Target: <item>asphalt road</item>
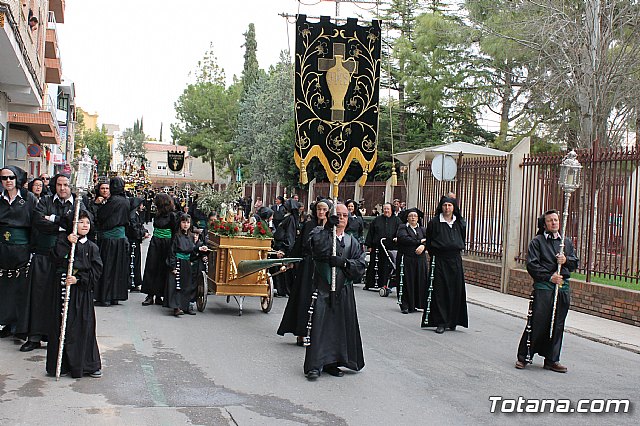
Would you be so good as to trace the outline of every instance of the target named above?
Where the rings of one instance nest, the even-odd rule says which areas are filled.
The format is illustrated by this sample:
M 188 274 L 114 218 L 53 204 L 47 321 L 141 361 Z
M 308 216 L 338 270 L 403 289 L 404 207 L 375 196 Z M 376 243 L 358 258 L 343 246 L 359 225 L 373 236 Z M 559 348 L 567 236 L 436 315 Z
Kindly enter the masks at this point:
M 638 411 L 640 374 L 639 355 L 565 333 L 562 361 L 570 370 L 564 375 L 541 369 L 542 359 L 523 371 L 514 369 L 515 353 L 524 321 L 469 303 L 470 328 L 439 335 L 419 328 L 420 314 L 401 315 L 393 297 L 385 298 L 357 287 L 356 293 L 366 366 L 362 371 L 335 378 L 324 375 L 314 382 L 308 382 L 302 372 L 304 349 L 296 346 L 294 336 L 281 337 L 275 334 L 287 299 L 277 298 L 270 314 L 261 313 L 258 298 L 246 298 L 243 316 L 239 318 L 234 300 L 227 304 L 224 297 L 210 296 L 206 311 L 195 316 L 172 317 L 168 309 L 157 306 L 141 307 L 143 295 L 134 293 L 123 305 L 96 309 L 98 339 L 102 355 L 104 376 L 100 379 L 85 378 L 77 380 L 65 377 L 58 382 L 44 375 L 44 349 L 23 354 L 12 340 L 0 340 L 0 425 L 120 425 L 233 425 L 344 424 L 354 425 L 471 424 L 580 424 L 616 425 L 640 423 Z M 490 395 L 509 399 L 558 398 L 571 400 L 620 398 L 632 400 L 630 413 L 607 414 L 491 413 Z

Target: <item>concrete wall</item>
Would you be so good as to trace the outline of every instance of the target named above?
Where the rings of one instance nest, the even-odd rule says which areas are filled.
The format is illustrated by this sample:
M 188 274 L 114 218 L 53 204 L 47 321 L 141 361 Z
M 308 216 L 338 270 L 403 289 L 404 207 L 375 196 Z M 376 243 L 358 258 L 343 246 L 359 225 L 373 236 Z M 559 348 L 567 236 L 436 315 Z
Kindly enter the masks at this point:
M 4 93 L 0 91 L 0 167 L 4 166 L 6 144 L 6 140 L 8 125 L 7 123 L 8 119 L 8 99 Z
M 35 143 L 35 141 L 27 131 L 13 128 L 9 130 L 6 146 L 5 165 L 13 165 L 21 168 L 27 172 L 29 178 L 35 177 L 31 172 L 31 168 L 29 162 L 40 163 L 40 173 L 49 172 L 46 170 L 45 151 L 43 147 L 43 155 L 40 157 L 27 157 L 26 150 L 29 145 Z M 22 145 L 21 150 L 23 154 L 16 158 L 15 157 L 10 149 L 13 142 L 16 142 Z M 34 171 L 37 171 L 37 167 L 34 167 Z

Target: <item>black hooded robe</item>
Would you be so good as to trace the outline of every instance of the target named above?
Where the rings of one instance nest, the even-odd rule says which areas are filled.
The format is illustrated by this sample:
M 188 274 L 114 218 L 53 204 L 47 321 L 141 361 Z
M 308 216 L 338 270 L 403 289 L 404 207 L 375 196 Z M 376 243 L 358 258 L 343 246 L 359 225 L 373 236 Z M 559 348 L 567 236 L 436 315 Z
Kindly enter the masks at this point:
M 285 257 L 289 257 L 294 247 L 298 230 L 298 224 L 299 220 L 298 209 L 299 203 L 292 199 L 288 199 L 284 204 L 284 208 L 287 212 L 283 219 L 280 221 L 274 234 L 274 238 L 272 244 L 274 250 L 283 252 Z M 285 272 L 281 273 L 274 277 L 274 285 L 278 296 L 289 296 L 293 282 L 295 277 L 295 273 L 293 269 L 289 269 Z M 276 267 L 274 272 L 280 268 Z
M 76 284 L 69 286 L 70 291 L 61 372 L 70 374 L 74 378 L 80 378 L 84 374 L 89 374 L 101 369 L 101 360 L 96 335 L 96 322 L 93 299 L 93 289 L 102 273 L 103 265 L 97 245 L 86 238 L 82 238 L 76 245 L 74 260 L 74 275 L 78 280 Z M 66 237 L 62 235 L 58 240 L 54 252 L 57 263 L 55 296 L 51 302 L 51 310 L 49 338 L 47 346 L 46 371 L 51 376 L 55 375 L 59 345 L 64 293 L 65 289 L 64 282 L 71 246 Z
M 110 197 L 104 204 L 99 206 L 97 214 L 97 226 L 99 234 L 99 246 L 104 270 L 94 292 L 96 303 L 107 304 L 128 299 L 128 294 L 130 270 L 130 259 L 129 246 L 125 230 L 129 223 L 130 204 L 124 193 L 124 181 L 118 177 L 113 177 L 110 182 Z
M 21 169 L 13 166 L 3 167 L 10 170 L 16 175 L 16 187 L 19 188 L 17 198 L 10 204 L 4 197 L 4 189 L 0 198 L 0 325 L 15 325 L 24 315 L 24 311 L 27 305 L 28 292 L 27 291 L 29 264 L 30 259 L 29 232 L 33 213 L 37 203 L 36 197 L 26 190 L 19 187 L 22 182 L 21 175 L 27 176 Z
M 165 294 L 163 306 L 168 308 L 179 309 L 186 312 L 189 308 L 189 303 L 196 298 L 196 285 L 195 281 L 193 263 L 198 260 L 199 254 L 207 255 L 198 251 L 202 245 L 202 241 L 194 242 L 193 235 L 186 235 L 181 232 L 177 232 L 173 237 L 171 241 L 170 253 L 168 259 L 168 266 L 170 271 L 176 270 L 178 274 L 169 273 L 168 283 Z
M 407 224 L 399 227 L 397 235 L 398 256 L 396 260 L 397 265 L 396 270 L 398 274 L 398 301 L 402 310 L 407 310 L 411 313 L 417 309 L 423 309 L 426 301 L 427 267 L 426 250 L 420 255 L 416 254 L 415 251 L 421 243 L 422 239 L 426 238 L 426 230 L 420 226 L 416 227 L 415 232 Z
M 401 220 L 395 215 L 388 217 L 381 215 L 374 219 L 370 226 L 365 242 L 366 246 L 371 249 L 369 262 L 366 273 L 365 289 L 376 288 L 385 286 L 388 282 L 392 271 L 392 266 L 382 248 L 380 241 L 384 238 L 384 243 L 387 250 L 395 250 L 395 245 L 392 240 L 396 235 L 398 229 L 402 224 Z
M 427 291 L 427 299 L 422 319 L 422 327 L 436 327 L 441 326 L 452 329 L 459 325 L 468 328 L 468 320 L 464 272 L 461 253 L 465 246 L 466 225 L 464 219 L 454 213 L 455 220 L 451 227 L 445 222 L 440 221 L 442 206 L 445 202 L 454 204 L 454 211 L 457 211 L 457 202 L 453 199 L 442 197 L 436 215 L 428 222 L 426 234 L 427 249 L 431 257 L 429 265 L 429 275 L 433 275 L 431 292 Z
M 312 312 L 311 323 L 310 344 L 306 349 L 304 368 L 305 374 L 312 370 L 322 371 L 323 367 L 330 366 L 344 367 L 357 371 L 361 370 L 365 364 L 352 282 L 362 276 L 365 270 L 365 255 L 357 239 L 347 234 L 337 240 L 337 255 L 345 260 L 345 268 L 336 267 L 336 294 L 334 304 L 330 304 L 331 268 L 329 264 L 319 260 L 332 254 L 332 230 L 318 227 L 311 232 L 311 245 L 312 255 L 316 259 L 313 280 L 316 290 L 317 298 L 310 308 Z
M 309 316 L 308 312 L 311 301 L 311 297 L 314 290 L 313 281 L 313 277 L 314 263 L 311 254 L 311 248 L 309 239 L 311 231 L 317 226 L 317 219 L 313 216 L 309 221 L 305 222 L 300 235 L 297 239 L 293 249 L 290 255 L 293 257 L 300 257 L 304 259 L 294 266 L 295 276 L 290 293 L 277 334 L 283 336 L 287 333 L 292 333 L 296 336 L 305 336 L 307 333 L 307 324 Z
M 64 202 L 54 194 L 42 197 L 35 208 L 32 223 L 33 227 L 38 230 L 38 239 L 32 242 L 33 254 L 29 274 L 28 298 L 23 319 L 18 326 L 19 333 L 25 333 L 30 336 L 45 335 L 49 333 L 52 301 L 55 297 L 56 280 L 55 273 L 55 265 L 53 261 L 53 250 L 59 236 L 65 236 L 71 231 L 73 224 L 74 207 L 73 203 L 77 199 L 75 194 Z M 52 180 L 52 185 L 55 189 L 55 183 L 60 176 L 56 175 Z M 52 215 L 56 215 L 53 222 L 44 217 Z M 83 203 L 80 208 L 84 209 Z
M 149 296 L 164 297 L 170 272 L 168 264 L 172 238 L 171 236 L 176 227 L 176 215 L 174 211 L 167 214 L 156 214 L 153 220 L 154 233 L 151 239 L 147 254 L 143 279 L 142 292 Z

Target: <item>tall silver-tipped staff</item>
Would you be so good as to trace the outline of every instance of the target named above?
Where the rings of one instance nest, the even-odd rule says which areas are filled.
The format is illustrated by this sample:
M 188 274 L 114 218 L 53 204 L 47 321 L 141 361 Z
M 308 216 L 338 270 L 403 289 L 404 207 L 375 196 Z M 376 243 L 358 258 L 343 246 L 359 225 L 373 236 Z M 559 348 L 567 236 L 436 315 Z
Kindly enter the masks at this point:
M 89 155 L 89 150 L 83 147 L 81 159 L 77 163 L 77 167 L 72 181 L 76 191 L 76 197 L 74 201 L 73 235 L 77 233 L 78 222 L 81 202 L 81 197 L 88 189 L 92 181 L 94 163 Z M 70 293 L 70 284 L 65 283 L 65 296 L 63 306 L 57 362 L 56 365 L 56 380 L 59 380 L 61 371 L 62 362 L 66 331 Z M 76 247 L 76 243 L 72 243 L 67 272 L 67 277 L 73 275 L 73 267 Z
M 565 237 L 568 215 L 569 201 L 572 194 L 580 187 L 581 179 L 581 172 L 582 166 L 577 160 L 577 153 L 572 149 L 564 158 L 560 166 L 560 174 L 558 182 L 559 186 L 563 189 L 564 195 L 564 200 L 561 237 L 560 250 L 560 255 L 564 255 L 565 241 Z M 560 285 L 555 285 L 554 298 L 551 322 L 550 335 L 552 339 L 554 329 L 559 289 Z M 560 275 L 562 265 L 558 263 L 557 274 Z
M 331 269 L 331 277 L 330 300 L 331 307 L 335 306 L 336 294 L 336 268 L 334 265 Z M 337 253 L 337 227 L 335 224 L 332 228 L 332 256 L 335 257 Z M 331 212 L 331 215 L 334 216 L 338 213 L 336 208 L 338 188 L 337 187 L 337 182 L 334 182 L 332 188 L 332 192 L 335 196 Z

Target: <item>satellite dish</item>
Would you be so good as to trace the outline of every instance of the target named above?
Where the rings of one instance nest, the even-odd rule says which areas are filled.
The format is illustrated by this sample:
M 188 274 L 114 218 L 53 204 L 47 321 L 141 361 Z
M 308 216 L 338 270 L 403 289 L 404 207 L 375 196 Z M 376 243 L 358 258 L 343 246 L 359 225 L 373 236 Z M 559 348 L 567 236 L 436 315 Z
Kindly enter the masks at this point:
M 442 154 L 435 156 L 431 163 L 432 173 L 435 178 L 440 181 L 452 181 L 456 177 L 457 171 L 457 167 L 456 160 L 452 156 L 445 154 Z

